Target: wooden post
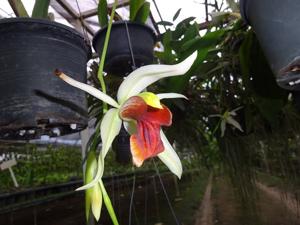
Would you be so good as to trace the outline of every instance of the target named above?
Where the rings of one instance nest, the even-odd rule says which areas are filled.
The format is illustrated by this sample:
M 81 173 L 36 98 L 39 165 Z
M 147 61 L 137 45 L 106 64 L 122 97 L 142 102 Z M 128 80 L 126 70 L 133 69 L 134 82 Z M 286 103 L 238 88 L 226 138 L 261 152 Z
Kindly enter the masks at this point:
M 18 188 L 19 186 L 18 182 L 17 181 L 14 173 L 12 167 L 16 165 L 17 163 L 15 159 L 13 157 L 13 159 L 3 162 L 2 163 L 0 166 L 1 170 L 3 170 L 8 169 L 10 173 L 12 179 L 15 187 Z

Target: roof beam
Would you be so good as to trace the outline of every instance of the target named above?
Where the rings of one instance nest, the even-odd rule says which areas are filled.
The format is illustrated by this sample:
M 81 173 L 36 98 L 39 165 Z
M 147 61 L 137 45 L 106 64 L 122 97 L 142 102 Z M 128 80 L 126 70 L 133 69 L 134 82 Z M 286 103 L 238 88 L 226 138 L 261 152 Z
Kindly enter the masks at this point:
M 91 17 L 97 15 L 97 10 L 98 12 L 97 8 L 93 8 L 95 9 L 88 10 L 84 12 L 81 13 L 82 18 L 86 18 Z M 119 0 L 118 3 L 117 8 L 123 7 L 129 5 L 129 0 Z M 109 3 L 111 4 L 108 4 L 108 9 L 111 9 L 113 7 L 113 3 Z
M 57 0 L 55 1 L 51 1 L 51 5 L 57 13 L 58 13 L 64 18 L 71 24 L 73 25 L 76 30 L 84 35 L 85 35 L 83 29 L 85 29 L 89 34 L 93 36 L 95 32 L 87 22 L 88 21 L 84 21 L 80 16 L 72 7 L 69 3 L 64 0 Z

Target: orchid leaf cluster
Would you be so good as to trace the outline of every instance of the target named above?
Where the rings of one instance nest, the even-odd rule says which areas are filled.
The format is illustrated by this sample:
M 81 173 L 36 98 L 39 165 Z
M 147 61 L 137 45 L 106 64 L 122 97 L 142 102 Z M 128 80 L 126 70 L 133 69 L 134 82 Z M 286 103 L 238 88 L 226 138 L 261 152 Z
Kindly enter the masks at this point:
M 60 71 L 56 71 L 56 75 L 69 84 L 88 93 L 111 106 L 111 107 L 103 116 L 100 126 L 100 133 L 102 144 L 101 150 L 97 161 L 94 156 L 88 160 L 87 169 L 86 184 L 76 190 L 89 190 L 89 199 L 92 199 L 90 203 L 92 208 L 92 212 L 96 219 L 99 219 L 101 210 L 102 200 L 101 193 L 104 201 L 107 196 L 102 180 L 105 157 L 110 149 L 113 141 L 120 131 L 122 123 L 130 135 L 130 148 L 132 155 L 132 161 L 137 167 L 141 166 L 146 159 L 157 156 L 169 169 L 173 173 L 179 178 L 181 178 L 182 172 L 182 164 L 177 154 L 163 132 L 160 126 L 170 126 L 172 122 L 172 114 L 168 108 L 160 102 L 162 99 L 175 98 L 186 98 L 182 95 L 177 93 L 164 93 L 156 94 L 145 91 L 148 86 L 163 78 L 181 75 L 184 75 L 191 67 L 197 56 L 197 51 L 178 64 L 172 65 L 149 65 L 141 67 L 129 74 L 121 84 L 117 93 L 117 101 L 108 95 L 93 87 L 75 80 Z M 112 205 L 108 203 L 106 206 Z
M 50 0 L 35 0 L 35 2 L 32 13 L 31 17 L 34 18 L 41 18 L 48 19 L 48 11 L 50 3 Z M 24 5 L 21 0 L 19 1 L 8 1 L 12 8 L 14 9 L 16 16 L 23 17 L 30 17 L 24 6 Z
M 145 23 L 150 13 L 150 4 L 148 1 L 144 0 L 130 0 L 129 3 L 129 11 L 130 15 L 129 16 L 129 20 L 134 22 Z M 98 6 L 98 20 L 101 27 L 106 26 L 107 26 L 109 22 L 108 19 L 108 11 L 107 0 L 100 0 Z

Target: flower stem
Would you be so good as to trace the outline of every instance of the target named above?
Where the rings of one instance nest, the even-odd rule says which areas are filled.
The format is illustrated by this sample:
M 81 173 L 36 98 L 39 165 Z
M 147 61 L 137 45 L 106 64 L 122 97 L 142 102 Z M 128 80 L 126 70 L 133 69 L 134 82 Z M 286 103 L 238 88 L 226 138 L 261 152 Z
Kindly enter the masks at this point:
M 111 218 L 114 225 L 119 225 L 117 218 L 115 214 L 114 209 L 112 205 L 111 201 L 107 193 L 102 180 L 100 178 L 99 182 L 103 197 L 103 200 L 105 204 L 109 214 Z
M 108 46 L 112 24 L 115 12 L 116 7 L 118 3 L 118 0 L 115 0 L 113 5 L 112 10 L 109 21 L 105 38 L 103 49 L 101 56 L 99 67 L 97 75 L 101 85 L 102 91 L 102 92 L 106 94 L 106 87 L 103 74 L 103 70 L 105 61 L 106 54 Z M 104 101 L 103 104 L 103 114 L 105 114 L 107 112 L 108 108 L 106 103 Z

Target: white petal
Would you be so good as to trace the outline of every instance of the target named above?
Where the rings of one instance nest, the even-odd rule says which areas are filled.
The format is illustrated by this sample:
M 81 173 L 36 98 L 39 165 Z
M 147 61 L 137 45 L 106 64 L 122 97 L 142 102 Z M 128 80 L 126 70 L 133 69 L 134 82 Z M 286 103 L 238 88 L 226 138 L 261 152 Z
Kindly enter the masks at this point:
M 229 125 L 230 124 L 241 131 L 242 132 L 243 132 L 243 128 L 242 130 L 240 123 L 239 125 L 239 122 L 238 122 L 230 116 L 226 119 L 226 121 Z
M 221 137 L 224 137 L 225 132 L 226 128 L 226 121 L 224 120 L 222 120 L 220 125 L 221 129 Z
M 162 131 L 160 132 L 162 141 L 164 145 L 165 149 L 162 153 L 158 154 L 158 156 L 163 163 L 169 168 L 172 173 L 174 173 L 180 180 L 182 173 L 182 165 L 180 160 L 177 154 L 171 145 Z
M 132 96 L 136 95 L 146 88 L 146 87 L 160 79 L 167 77 L 181 75 L 185 74 L 189 70 L 197 56 L 197 50 L 193 54 L 180 63 L 173 65 L 149 65 L 141 67 L 137 69 L 127 76 L 120 86 L 118 92 L 117 96 L 118 98 L 118 102 L 122 104 L 125 100 Z
M 102 205 L 102 192 L 100 188 L 100 184 L 99 183 L 95 183 L 97 184 L 92 188 L 92 192 L 91 205 L 92 212 L 96 220 L 98 221 L 100 217 Z
M 95 88 L 89 85 L 80 82 L 75 80 L 63 73 L 60 73 L 58 76 L 67 83 L 74 87 L 78 88 L 88 93 L 104 102 L 105 102 L 110 105 L 117 108 L 119 107 L 119 105 L 114 99 L 107 95 Z
M 89 183 L 75 190 L 84 190 L 93 187 L 99 180 L 102 177 L 104 169 L 104 159 L 107 153 L 111 146 L 114 139 L 120 131 L 122 122 L 120 118 L 119 117 L 119 110 L 114 108 L 108 111 L 104 116 L 101 123 L 100 129 L 101 133 L 102 147 L 98 160 L 98 166 L 96 175 L 94 179 Z
M 119 116 L 119 110 L 117 109 L 110 109 L 105 115 L 101 123 L 100 130 L 101 131 L 102 147 L 103 157 L 105 157 L 114 139 L 118 134 L 120 131 L 122 123 L 122 121 Z
M 236 111 L 237 111 L 243 108 L 243 106 L 239 106 L 241 107 L 238 107 L 235 109 L 229 112 L 230 115 L 236 116 Z
M 187 97 L 181 94 L 175 93 L 159 93 L 161 94 L 157 94 L 157 96 L 160 100 L 163 99 L 177 98 L 181 98 L 188 99 Z

